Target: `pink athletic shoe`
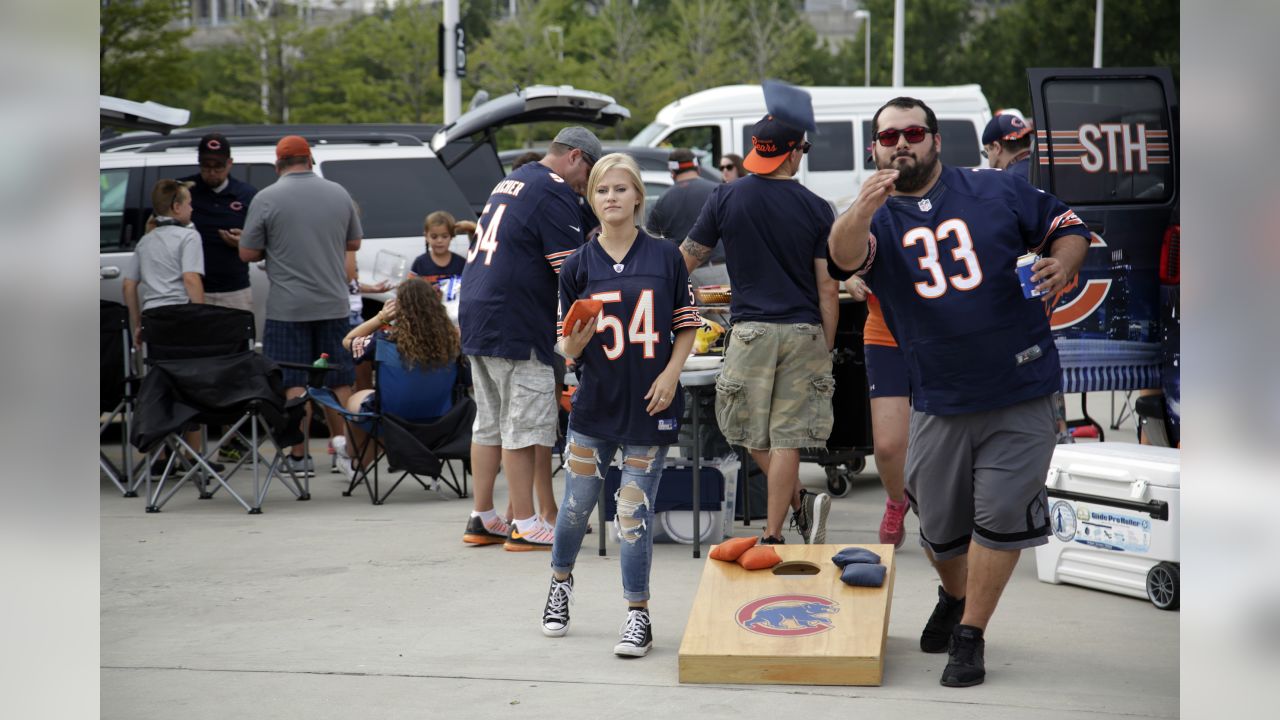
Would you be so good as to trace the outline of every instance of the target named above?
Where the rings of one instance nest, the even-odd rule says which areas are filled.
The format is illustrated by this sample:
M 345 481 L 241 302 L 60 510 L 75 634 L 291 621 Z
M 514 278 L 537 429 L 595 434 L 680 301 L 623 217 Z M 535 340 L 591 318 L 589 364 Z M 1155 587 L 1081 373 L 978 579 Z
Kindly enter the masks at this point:
M 879 539 L 882 544 L 892 544 L 896 549 L 901 547 L 905 539 L 904 518 L 910 503 L 906 500 L 897 503 L 888 498 L 879 531 Z

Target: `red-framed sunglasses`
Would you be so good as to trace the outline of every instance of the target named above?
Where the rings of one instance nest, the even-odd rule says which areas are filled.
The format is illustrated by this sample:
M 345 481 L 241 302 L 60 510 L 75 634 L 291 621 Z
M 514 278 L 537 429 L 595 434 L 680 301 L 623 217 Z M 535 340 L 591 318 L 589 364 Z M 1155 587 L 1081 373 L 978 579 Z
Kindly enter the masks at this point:
M 919 126 L 915 126 L 902 129 L 888 129 L 875 134 L 880 145 L 887 147 L 897 146 L 900 136 L 905 137 L 909 144 L 916 144 L 922 142 L 929 132 L 928 128 Z

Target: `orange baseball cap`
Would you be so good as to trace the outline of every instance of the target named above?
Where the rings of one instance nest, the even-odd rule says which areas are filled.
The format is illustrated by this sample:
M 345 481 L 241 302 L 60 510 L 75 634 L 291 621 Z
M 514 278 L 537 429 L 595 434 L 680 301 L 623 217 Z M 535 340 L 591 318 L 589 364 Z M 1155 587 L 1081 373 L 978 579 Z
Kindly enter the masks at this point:
M 309 157 L 311 154 L 310 146 L 303 137 L 295 135 L 291 135 L 282 138 L 277 144 L 276 149 L 276 155 L 278 160 L 288 157 Z
M 778 120 L 772 115 L 767 115 L 753 127 L 751 139 L 752 149 L 744 159 L 743 164 L 748 171 L 758 174 L 766 174 L 772 172 L 782 164 L 790 152 L 799 148 L 804 141 L 804 131 L 790 126 Z

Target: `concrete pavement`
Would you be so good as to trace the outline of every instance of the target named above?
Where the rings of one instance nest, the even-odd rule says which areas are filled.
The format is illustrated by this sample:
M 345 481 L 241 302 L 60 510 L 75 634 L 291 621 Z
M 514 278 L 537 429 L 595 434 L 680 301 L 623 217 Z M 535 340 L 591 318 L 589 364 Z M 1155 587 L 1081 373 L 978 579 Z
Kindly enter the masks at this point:
M 622 660 L 611 653 L 623 615 L 616 545 L 600 559 L 591 534 L 579 560 L 572 628 L 561 640 L 543 637 L 538 626 L 547 585 L 549 553 L 507 553 L 499 546 L 467 547 L 460 540 L 471 502 L 404 484 L 384 506 L 371 506 L 366 495 L 340 496 L 341 482 L 322 465 L 308 502 L 299 502 L 275 485 L 261 515 L 250 516 L 224 494 L 203 502 L 184 489 L 158 514 L 144 514 L 142 499 L 124 499 L 103 479 L 101 501 L 101 702 L 103 718 L 395 718 L 480 717 L 505 712 L 533 718 L 651 716 L 674 713 L 679 717 L 835 717 L 837 712 L 897 718 L 1177 717 L 1179 614 L 1159 611 L 1145 601 L 1036 580 L 1033 552 L 1024 554 L 987 634 L 987 682 L 972 689 L 949 689 L 937 684 L 947 656 L 920 653 L 917 637 L 936 600 L 936 579 L 914 538 L 915 519 L 908 515 L 908 542 L 900 553 L 882 687 L 698 686 L 677 683 L 677 652 L 702 568 L 684 545 L 656 545 L 652 578 L 655 649 L 643 660 Z M 884 497 L 871 465 L 847 498 L 835 498 L 828 522 L 828 543 L 874 543 Z M 805 464 L 801 480 L 814 491 L 826 485 L 820 467 Z M 737 523 L 736 534 L 759 533 L 759 520 L 748 529 Z

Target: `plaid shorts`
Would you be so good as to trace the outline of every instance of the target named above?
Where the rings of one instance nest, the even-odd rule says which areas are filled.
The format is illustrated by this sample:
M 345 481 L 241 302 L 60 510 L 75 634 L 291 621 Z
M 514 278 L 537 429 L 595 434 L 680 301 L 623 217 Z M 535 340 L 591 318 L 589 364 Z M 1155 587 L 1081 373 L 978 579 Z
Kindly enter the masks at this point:
M 349 320 L 345 317 L 335 319 L 297 322 L 267 319 L 263 330 L 263 347 L 265 356 L 277 362 L 290 362 L 310 365 L 324 353 L 328 353 L 330 366 L 335 369 L 325 374 L 325 387 L 336 387 L 354 384 L 354 364 L 350 353 L 342 347 L 342 340 L 350 330 Z M 307 371 L 282 367 L 285 388 L 305 387 L 307 383 Z

